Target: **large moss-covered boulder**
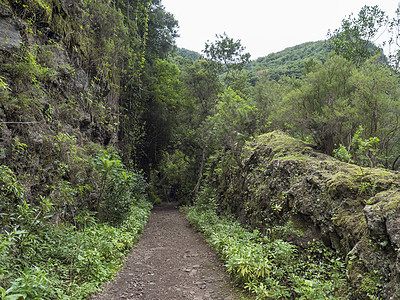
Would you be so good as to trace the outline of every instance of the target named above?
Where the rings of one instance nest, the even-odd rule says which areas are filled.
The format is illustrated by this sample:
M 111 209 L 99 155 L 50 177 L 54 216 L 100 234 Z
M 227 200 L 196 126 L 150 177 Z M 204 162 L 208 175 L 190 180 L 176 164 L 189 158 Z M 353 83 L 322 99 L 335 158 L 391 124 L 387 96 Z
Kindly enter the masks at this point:
M 261 228 L 292 222 L 293 226 L 305 234 L 300 238 L 292 236 L 292 241 L 301 247 L 307 247 L 309 240 L 320 239 L 328 246 L 340 251 L 346 258 L 348 280 L 355 288 L 355 296 L 359 299 L 370 299 L 368 295 L 377 294 L 386 299 L 400 299 L 400 192 L 400 173 L 381 169 L 365 168 L 342 162 L 318 152 L 308 145 L 281 132 L 273 132 L 256 138 L 244 147 L 241 160 L 228 159 L 229 153 L 220 159 L 218 164 L 214 166 L 213 181 L 217 188 L 217 199 L 220 209 L 236 214 L 240 220 L 254 227 Z

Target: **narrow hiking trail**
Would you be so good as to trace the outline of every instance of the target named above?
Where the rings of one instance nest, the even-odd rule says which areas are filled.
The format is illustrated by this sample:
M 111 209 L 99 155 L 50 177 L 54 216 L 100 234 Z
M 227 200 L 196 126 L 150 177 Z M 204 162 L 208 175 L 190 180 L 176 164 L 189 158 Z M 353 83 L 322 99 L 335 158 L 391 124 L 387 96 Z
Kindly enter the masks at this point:
M 205 299 L 241 299 L 235 291 L 223 266 L 216 254 L 205 242 L 199 234 L 193 229 L 185 218 L 172 203 L 164 203 L 154 207 L 144 233 L 134 249 L 127 258 L 123 268 L 114 280 L 106 285 L 103 291 L 92 297 L 91 300 L 110 299 L 144 299 L 149 300 L 190 299 L 196 300 Z

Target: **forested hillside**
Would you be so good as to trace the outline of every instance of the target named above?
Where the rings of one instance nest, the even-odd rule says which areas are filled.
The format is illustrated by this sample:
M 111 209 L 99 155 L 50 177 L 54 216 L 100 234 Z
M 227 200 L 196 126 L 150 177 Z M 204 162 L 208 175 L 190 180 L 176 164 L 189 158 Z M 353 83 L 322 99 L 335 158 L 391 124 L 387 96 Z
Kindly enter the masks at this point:
M 276 53 L 272 53 L 264 57 L 261 57 L 249 63 L 246 67 L 250 74 L 254 74 L 257 76 L 266 76 L 273 80 L 279 80 L 282 76 L 295 77 L 299 78 L 307 72 L 307 64 L 310 64 L 310 60 L 314 59 L 322 62 L 326 61 L 328 54 L 331 49 L 329 43 L 326 41 L 318 41 L 316 42 L 309 42 L 294 46 L 295 47 L 290 47 Z
M 184 48 L 178 48 L 175 53 L 176 55 L 185 59 L 196 61 L 199 60 L 199 59 L 201 55 L 198 53 L 194 51 L 189 50 Z
M 253 61 L 240 41 L 225 34 L 217 34 L 215 41 L 207 42 L 201 56 L 189 50 L 175 48 L 178 23 L 159 1 L 134 0 L 0 0 L 0 262 L 0 291 L 3 299 L 85 299 L 104 281 L 111 278 L 120 266 L 120 259 L 132 246 L 143 228 L 153 203 L 175 201 L 193 206 L 189 213 L 190 221 L 206 234 L 224 259 L 233 278 L 251 293 L 266 299 L 378 299 L 398 295 L 398 229 L 396 215 L 400 209 L 397 202 L 400 146 L 399 59 L 395 50 L 382 59 L 381 45 L 371 47 L 379 28 L 385 28 L 389 34 L 398 32 L 398 22 L 391 20 L 377 7 L 364 7 L 358 15 L 347 18 L 331 33 L 326 41 L 305 43 Z

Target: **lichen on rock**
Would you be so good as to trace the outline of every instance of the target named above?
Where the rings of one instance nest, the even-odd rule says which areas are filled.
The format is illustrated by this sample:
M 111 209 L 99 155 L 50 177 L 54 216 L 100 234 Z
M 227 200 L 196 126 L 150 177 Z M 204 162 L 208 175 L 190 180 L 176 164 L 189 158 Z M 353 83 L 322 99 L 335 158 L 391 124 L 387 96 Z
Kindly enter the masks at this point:
M 272 132 L 252 139 L 243 149 L 241 165 L 233 175 L 212 174 L 214 185 L 217 191 L 217 201 L 221 210 L 229 211 L 235 213 L 240 221 L 261 229 L 291 222 L 296 229 L 305 233 L 302 237 L 293 237 L 291 241 L 302 247 L 307 246 L 307 240 L 320 239 L 328 246 L 340 251 L 347 260 L 347 275 L 355 290 L 354 295 L 360 299 L 369 299 L 367 290 L 379 293 L 380 297 L 389 299 L 389 295 L 399 293 L 400 261 L 398 255 L 400 247 L 400 193 L 400 173 L 386 170 L 365 168 L 339 161 L 327 155 L 321 154 L 305 143 L 290 137 L 282 132 Z M 371 282 L 376 282 L 375 286 L 371 287 Z M 219 165 L 215 168 L 225 169 Z

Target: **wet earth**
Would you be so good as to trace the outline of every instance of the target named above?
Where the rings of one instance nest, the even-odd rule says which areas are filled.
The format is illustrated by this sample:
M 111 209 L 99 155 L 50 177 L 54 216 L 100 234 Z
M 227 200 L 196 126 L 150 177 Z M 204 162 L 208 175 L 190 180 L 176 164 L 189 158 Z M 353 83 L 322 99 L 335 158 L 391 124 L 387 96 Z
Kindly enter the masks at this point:
M 215 252 L 208 246 L 200 235 L 193 229 L 174 203 L 163 203 L 154 207 L 150 219 L 142 236 L 126 260 L 123 268 L 114 280 L 105 285 L 103 291 L 93 296 L 90 300 L 111 299 L 142 299 L 151 300 L 190 299 L 194 300 L 207 299 L 243 299 L 235 289 L 222 263 Z

